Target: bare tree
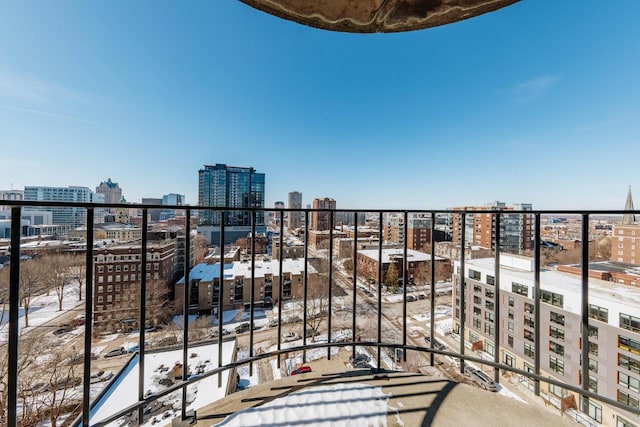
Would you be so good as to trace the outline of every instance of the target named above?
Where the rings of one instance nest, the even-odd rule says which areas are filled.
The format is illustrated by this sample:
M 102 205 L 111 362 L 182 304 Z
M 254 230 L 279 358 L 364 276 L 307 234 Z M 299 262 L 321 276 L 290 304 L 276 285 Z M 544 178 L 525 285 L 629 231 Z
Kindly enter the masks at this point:
M 83 289 L 86 277 L 86 265 L 84 259 L 80 256 L 76 255 L 71 258 L 70 262 L 71 266 L 69 273 L 71 277 L 77 284 L 76 292 L 78 296 L 78 301 L 82 301 L 82 297 Z
M 5 267 L 5 268 L 0 269 L 0 325 L 2 325 L 5 318 L 9 297 L 10 279 L 10 275 L 9 271 L 10 269 Z
M 29 327 L 29 313 L 32 297 L 35 296 L 44 291 L 45 287 L 43 283 L 43 265 L 41 261 L 36 259 L 22 261 L 20 264 L 20 288 L 19 297 L 20 303 L 24 310 L 25 327 Z
M 194 322 L 190 323 L 188 332 L 189 334 L 189 341 L 194 342 L 201 341 L 209 337 L 209 332 L 212 325 L 212 319 L 210 316 L 198 317 Z
M 69 357 L 69 351 L 63 348 L 59 348 L 49 353 L 48 359 L 40 368 L 42 375 L 46 379 L 48 386 L 48 392 L 43 395 L 42 402 L 52 427 L 56 427 L 58 419 L 61 415 L 71 410 L 80 403 L 77 399 L 73 399 L 72 395 L 73 387 L 79 383 L 75 370 L 76 364 L 68 363 Z
M 58 302 L 58 311 L 62 311 L 62 307 L 66 288 L 70 283 L 71 279 L 68 273 L 71 266 L 71 260 L 69 256 L 58 253 L 44 257 L 42 261 L 43 265 L 43 279 L 48 289 L 53 289 L 56 294 Z
M 306 325 L 312 330 L 312 341 L 315 341 L 315 337 L 318 333 L 322 322 L 322 318 L 328 311 L 328 278 L 323 275 L 314 275 L 308 278 L 307 303 L 306 318 L 307 316 Z

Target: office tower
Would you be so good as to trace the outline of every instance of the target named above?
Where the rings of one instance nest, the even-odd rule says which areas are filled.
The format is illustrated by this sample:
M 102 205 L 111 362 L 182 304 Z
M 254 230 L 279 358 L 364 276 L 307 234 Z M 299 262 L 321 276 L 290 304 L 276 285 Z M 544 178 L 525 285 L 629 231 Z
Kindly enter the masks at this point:
M 312 214 L 312 223 L 310 229 L 316 231 L 324 231 L 330 229 L 330 212 L 314 211 Z M 313 209 L 328 210 L 336 210 L 336 200 L 329 198 L 315 198 L 313 201 Z M 332 212 L 333 218 L 335 225 L 335 212 Z
M 162 209 L 160 208 L 149 208 L 148 211 L 148 219 L 154 222 L 159 220 Z M 144 205 L 161 205 L 164 199 L 158 198 L 142 198 L 140 202 Z
M 302 209 L 302 193 L 297 191 L 293 191 L 288 193 L 288 208 L 293 209 Z M 304 214 L 301 212 L 288 212 L 288 225 L 289 229 L 293 229 L 301 227 L 302 223 L 302 219 L 301 219 Z
M 113 204 L 120 203 L 122 196 L 122 190 L 117 182 L 112 182 L 110 178 L 107 179 L 109 180 L 101 182 L 99 186 L 97 186 L 95 192 L 99 194 L 104 194 L 104 203 L 109 204 Z
M 92 192 L 89 188 L 72 186 L 67 187 L 26 186 L 24 192 L 24 200 L 29 201 L 44 201 L 67 202 L 81 203 L 102 202 L 103 196 Z M 68 224 L 74 227 L 78 227 L 86 225 L 86 209 L 77 207 L 45 207 L 40 210 L 52 212 L 52 219 L 54 224 Z
M 285 203 L 282 201 L 276 201 L 274 204 L 274 208 L 277 209 L 284 209 L 285 207 Z
M 184 195 L 180 194 L 172 193 L 170 193 L 162 196 L 162 205 L 174 205 L 181 206 L 186 204 L 185 200 L 186 200 Z
M 256 172 L 252 167 L 242 167 L 228 166 L 224 164 L 217 164 L 213 165 L 205 165 L 204 169 L 199 170 L 199 198 L 198 203 L 199 207 L 236 208 L 264 208 L 265 198 L 265 174 Z M 243 210 L 229 210 L 224 213 L 225 242 L 233 242 L 239 237 L 245 237 L 251 230 L 251 211 Z M 213 228 L 204 232 L 209 242 L 216 242 L 222 220 L 222 212 L 214 210 L 202 210 L 200 214 L 200 226 Z M 256 211 L 256 233 L 265 233 L 264 210 Z
M 415 250 L 421 250 L 425 249 L 426 245 L 430 244 L 431 236 L 431 219 L 429 214 L 412 213 L 408 215 L 407 228 L 407 248 Z M 405 240 L 404 229 L 404 215 L 400 214 L 391 214 L 383 216 L 383 231 L 384 241 L 400 244 L 404 244 Z

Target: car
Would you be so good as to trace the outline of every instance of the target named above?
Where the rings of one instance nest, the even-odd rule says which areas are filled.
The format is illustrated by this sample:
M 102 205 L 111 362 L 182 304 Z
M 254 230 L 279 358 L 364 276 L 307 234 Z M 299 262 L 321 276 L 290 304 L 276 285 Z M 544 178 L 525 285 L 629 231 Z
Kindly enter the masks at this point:
M 477 371 L 477 369 L 468 364 L 465 364 L 464 369 L 464 371 L 465 375 L 470 377 L 473 372 Z
M 235 328 L 235 333 L 238 334 L 244 333 L 249 331 L 251 328 L 249 323 L 243 323 Z
M 439 350 L 445 350 L 446 348 L 446 346 L 441 342 L 435 338 L 433 340 L 433 348 Z M 426 342 L 426 343 L 430 345 L 431 343 L 431 337 L 427 335 L 426 334 L 424 338 Z
M 418 299 L 423 300 L 427 298 L 426 294 L 423 292 L 419 292 L 418 295 Z
M 53 334 L 56 335 L 61 335 L 65 333 L 69 332 L 73 329 L 71 327 L 67 325 L 68 326 L 63 326 L 53 331 Z
M 290 332 L 282 335 L 282 340 L 285 342 L 289 342 L 297 340 L 299 338 L 298 334 L 297 334 L 293 332 Z
M 121 347 L 111 350 L 104 355 L 104 358 L 107 358 L 119 356 L 127 353 L 124 347 Z
M 417 298 L 413 295 L 410 294 L 406 295 L 406 301 L 409 302 L 413 302 L 417 300 Z
M 278 320 L 276 319 L 271 319 L 268 323 L 267 327 L 276 327 L 278 324 Z
M 291 371 L 290 374 L 291 375 L 297 375 L 305 373 L 312 372 L 312 371 L 311 367 L 305 365 Z
M 358 363 L 363 362 L 368 363 L 371 359 L 369 355 L 361 353 L 357 353 L 354 358 L 353 356 L 349 358 L 349 362 L 352 366 L 356 366 Z
M 470 374 L 470 376 L 478 385 L 484 389 L 489 391 L 496 392 L 497 390 L 497 386 L 493 379 L 492 379 L 486 374 L 480 370 L 474 369 Z
M 354 365 L 354 368 L 363 369 L 369 369 L 373 367 L 367 362 L 368 361 L 361 360 Z

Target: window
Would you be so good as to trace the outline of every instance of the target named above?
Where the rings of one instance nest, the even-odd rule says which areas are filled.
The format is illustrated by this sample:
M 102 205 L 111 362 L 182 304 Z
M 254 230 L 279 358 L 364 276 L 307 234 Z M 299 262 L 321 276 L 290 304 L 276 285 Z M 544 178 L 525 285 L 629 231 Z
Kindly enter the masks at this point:
M 640 318 L 626 314 L 620 312 L 620 318 L 619 320 L 620 324 L 620 328 L 630 330 L 634 332 L 640 332 Z
M 471 269 L 469 269 L 468 272 L 468 277 L 474 280 L 480 280 L 481 278 L 481 273 L 478 271 Z
M 512 282 L 512 292 L 520 295 L 527 296 L 528 296 L 528 287 L 525 285 L 520 284 L 515 282 Z
M 495 277 L 490 275 L 486 275 L 486 283 L 489 285 L 495 285 Z
M 550 321 L 557 324 L 564 326 L 565 324 L 565 316 L 561 314 L 557 313 L 556 313 L 552 311 L 550 314 Z
M 479 305 L 481 305 L 482 300 L 481 297 L 477 296 L 474 296 L 473 299 L 473 303 Z
M 488 310 L 493 311 L 495 307 L 495 306 L 494 302 L 490 301 L 485 301 L 485 308 Z
M 563 308 L 563 295 L 555 293 L 549 291 L 541 290 L 540 293 L 540 300 L 543 302 L 554 305 L 555 306 L 561 308 Z
M 159 263 L 154 263 L 154 270 L 157 270 L 155 271 L 159 270 Z
M 514 298 L 512 297 L 508 297 L 508 304 L 510 307 L 514 307 Z
M 533 332 L 528 330 L 524 330 L 524 339 L 525 339 L 531 342 L 534 342 L 534 334 Z
M 476 294 L 481 295 L 482 293 L 482 288 L 478 285 L 474 285 L 473 291 L 475 295 Z
M 474 306 L 473 309 L 473 314 L 479 316 L 481 316 L 482 312 L 481 308 L 480 308 L 476 306 Z
M 508 318 L 513 320 L 514 318 L 514 310 L 512 309 L 508 309 Z
M 115 270 L 116 272 L 120 272 L 121 271 L 121 267 L 119 264 L 115 266 Z
M 531 365 L 525 362 L 524 363 L 524 371 L 530 373 L 534 373 L 534 367 Z
M 524 322 L 525 326 L 532 328 L 536 327 L 535 326 L 535 322 L 533 318 L 526 316 L 525 317 Z
M 564 332 L 563 330 L 553 326 L 549 326 L 549 333 L 550 337 L 552 337 L 561 341 L 564 341 Z
M 509 322 L 507 323 L 508 327 L 508 331 L 510 332 L 513 332 L 514 330 L 514 324 L 513 322 Z
M 632 377 L 624 373 L 620 372 L 618 374 L 618 384 L 627 388 L 628 388 L 636 393 L 640 391 L 640 379 Z
M 494 295 L 494 291 L 486 289 L 485 292 L 485 297 L 490 299 L 494 299 L 495 293 Z
M 598 355 L 598 344 L 590 342 L 589 343 L 589 351 L 588 349 L 589 354 L 596 356 Z
M 513 348 L 514 344 L 514 339 L 512 335 L 508 335 L 507 338 L 507 345 L 511 348 Z
M 590 325 L 588 327 L 588 334 L 589 338 L 593 338 L 597 339 L 598 337 L 598 328 L 594 326 Z
M 596 373 L 598 372 L 598 364 L 597 360 L 590 358 L 588 359 L 589 369 L 590 371 Z
M 489 311 L 486 311 L 484 316 L 485 320 L 493 323 L 494 321 L 494 313 Z
M 125 272 L 129 271 L 129 265 L 124 265 L 123 267 L 123 271 Z
M 535 354 L 534 346 L 530 344 L 526 343 L 524 345 L 524 352 L 525 356 L 532 358 L 534 358 Z
M 494 330 L 494 326 L 488 323 L 485 323 L 484 331 L 487 335 L 492 336 L 493 336 L 495 332 Z
M 475 333 L 471 331 L 469 331 L 469 341 L 473 343 L 473 342 L 477 342 L 479 340 L 479 336 Z
M 550 341 L 549 344 L 549 350 L 554 353 L 559 355 L 562 356 L 564 355 L 564 346 L 556 343 L 552 341 Z
M 503 363 L 511 367 L 514 367 L 515 365 L 515 356 L 514 356 L 509 353 L 505 351 L 504 353 L 503 351 Z
M 622 403 L 635 408 L 640 408 L 640 401 L 639 401 L 637 396 L 631 395 L 621 390 L 618 390 L 618 395 L 617 400 Z
M 524 308 L 525 312 L 530 313 L 530 314 L 534 313 L 534 305 L 529 303 L 524 303 Z
M 618 337 L 618 348 L 632 352 L 632 353 L 640 355 L 640 342 L 620 335 Z
M 479 318 L 473 317 L 473 327 L 477 329 L 481 329 L 481 320 Z
M 592 392 L 597 393 L 597 390 L 598 382 L 596 377 L 590 375 L 589 377 L 588 390 Z
M 113 267 L 114 266 L 110 265 L 108 266 L 107 267 L 107 271 L 109 272 L 113 272 Z
M 638 427 L 634 424 L 633 424 L 630 422 L 619 416 L 618 415 L 617 420 L 616 427 Z
M 618 353 L 618 366 L 622 367 L 631 371 L 637 374 L 640 374 L 640 360 L 637 360 L 623 354 Z
M 586 403 L 585 413 L 590 417 L 599 423 L 603 422 L 602 421 L 602 406 L 588 399 L 581 398 L 583 399 L 583 409 Z
M 589 304 L 589 317 L 605 322 L 608 322 L 608 309 L 593 304 Z
M 98 266 L 98 273 L 103 273 L 104 271 L 104 266 L 100 265 L 102 266 Z
M 99 285 L 97 289 L 98 294 L 99 293 L 103 293 L 104 291 L 104 287 L 103 285 Z
M 561 360 L 553 356 L 550 356 L 549 363 L 549 365 L 550 369 L 557 373 L 561 374 L 559 375 L 564 375 L 564 362 Z

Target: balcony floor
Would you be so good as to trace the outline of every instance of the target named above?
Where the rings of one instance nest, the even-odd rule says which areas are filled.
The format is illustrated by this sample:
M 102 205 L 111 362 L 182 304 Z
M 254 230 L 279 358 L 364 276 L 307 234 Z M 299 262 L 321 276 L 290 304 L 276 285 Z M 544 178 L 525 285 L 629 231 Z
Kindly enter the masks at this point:
M 245 409 L 258 407 L 269 402 L 273 402 L 294 392 L 303 391 L 312 392 L 314 387 L 341 384 L 365 384 L 382 388 L 382 392 L 389 397 L 387 405 L 387 426 L 433 426 L 437 427 L 484 426 L 575 426 L 575 423 L 536 404 L 526 404 L 504 396 L 450 380 L 406 372 L 390 372 L 373 375 L 370 370 L 337 370 L 332 372 L 314 372 L 285 378 L 256 386 L 236 393 L 198 410 L 198 420 L 196 425 L 200 427 L 211 426 L 223 421 L 225 417 Z M 333 411 L 329 414 L 319 414 L 317 423 L 330 421 L 330 425 L 354 425 L 353 415 L 344 416 L 342 420 L 338 413 Z M 309 407 L 287 407 L 283 405 L 280 410 L 310 411 Z M 304 425 L 313 425 L 308 420 Z

